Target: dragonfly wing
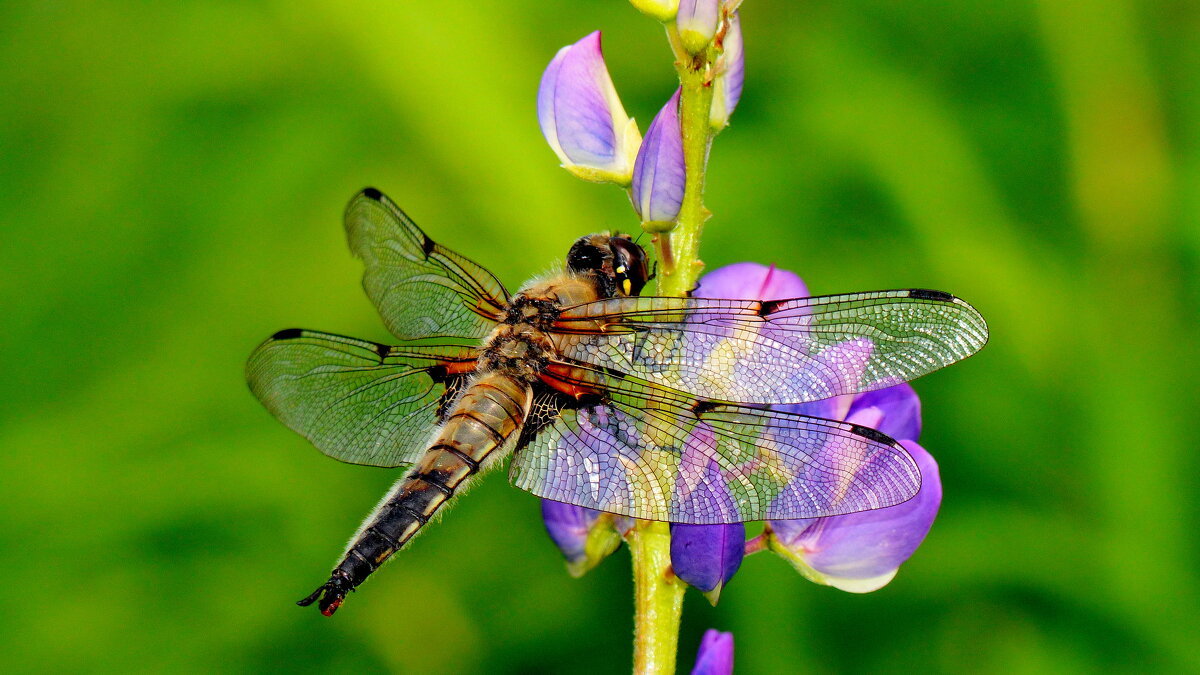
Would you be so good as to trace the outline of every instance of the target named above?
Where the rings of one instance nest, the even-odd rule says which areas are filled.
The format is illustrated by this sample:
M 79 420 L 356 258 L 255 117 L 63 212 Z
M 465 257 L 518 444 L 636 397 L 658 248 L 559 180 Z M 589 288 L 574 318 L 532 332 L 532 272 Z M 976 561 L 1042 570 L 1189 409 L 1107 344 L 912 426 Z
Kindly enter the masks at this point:
M 475 344 L 488 335 L 502 315 L 509 297 L 502 284 L 487 270 L 466 258 L 435 243 L 391 200 L 374 188 L 367 188 L 353 198 L 345 211 L 345 226 L 351 251 L 365 262 L 363 286 L 391 333 L 402 339 L 437 337 L 460 338 Z
M 423 453 L 450 400 L 458 393 L 474 363 L 474 349 L 457 346 L 424 346 L 390 347 L 349 337 L 294 329 L 281 331 L 258 347 L 247 362 L 246 375 L 253 394 L 285 425 L 309 439 L 320 451 L 343 462 L 388 467 L 412 463 Z
M 510 471 L 513 484 L 545 498 L 632 517 L 680 523 L 711 524 L 756 520 L 809 518 L 857 512 L 899 504 L 918 493 L 921 475 L 913 459 L 897 442 L 878 431 L 843 422 L 698 399 L 639 380 L 574 366 L 558 370 L 562 383 L 603 392 L 597 402 L 580 401 L 548 387 L 538 396 Z
M 987 342 L 987 326 L 980 314 L 964 300 L 938 291 L 898 290 L 769 301 L 650 297 L 620 297 L 585 304 L 563 310 L 555 326 L 561 352 L 566 357 L 610 369 L 707 399 L 766 404 L 799 403 L 882 388 L 915 378 L 972 355 Z

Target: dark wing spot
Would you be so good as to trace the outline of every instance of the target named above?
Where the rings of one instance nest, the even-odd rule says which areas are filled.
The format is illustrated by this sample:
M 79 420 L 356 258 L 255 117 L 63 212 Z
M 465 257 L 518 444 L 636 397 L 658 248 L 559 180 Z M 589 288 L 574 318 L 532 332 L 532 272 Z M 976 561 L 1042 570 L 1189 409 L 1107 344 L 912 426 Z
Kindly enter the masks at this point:
M 871 428 L 858 425 L 851 425 L 851 433 L 867 439 L 873 441 L 886 445 L 894 446 L 898 443 L 889 436 L 877 430 Z
M 368 187 L 363 189 L 361 193 L 364 197 L 377 201 L 381 200 L 383 196 L 380 190 L 373 187 Z
M 909 297 L 918 299 L 931 300 L 945 302 L 949 302 L 955 299 L 953 295 L 942 291 L 922 289 L 913 289 L 909 291 Z
M 777 300 L 768 300 L 760 301 L 758 312 L 757 312 L 759 316 L 765 318 L 778 311 L 781 306 L 786 300 L 781 299 Z
M 376 343 L 372 343 L 374 349 L 380 358 L 382 363 L 383 359 L 387 357 L 389 353 L 391 348 L 386 345 Z
M 690 408 L 697 417 L 698 417 L 719 407 L 721 404 L 709 400 L 701 399 L 697 399 Z
M 444 384 L 446 388 L 440 397 L 436 414 L 438 421 L 444 423 L 453 404 L 463 390 L 467 381 L 467 377 L 461 375 L 447 378 L 445 368 L 438 366 L 427 371 L 433 378 L 435 383 Z M 434 376 L 434 372 L 437 368 L 441 368 L 441 378 Z
M 590 409 L 602 404 L 606 401 L 605 397 L 600 394 L 592 392 L 585 392 L 575 398 L 575 405 L 580 408 L 585 408 Z
M 426 235 L 422 234 L 423 238 L 422 249 L 426 257 L 432 252 L 435 247 L 435 243 Z
M 588 396 L 578 399 L 563 393 L 537 380 L 534 384 L 534 391 L 533 402 L 522 426 L 521 433 L 516 446 L 517 450 L 523 448 L 536 437 L 538 433 L 556 420 L 564 409 L 582 408 L 594 405 L 599 401 L 584 401 Z
M 619 380 L 627 379 L 627 374 L 619 370 L 604 366 L 591 366 L 594 368 L 602 372 L 607 376 Z
M 278 331 L 270 338 L 273 340 L 287 340 L 302 337 L 305 329 L 291 328 Z

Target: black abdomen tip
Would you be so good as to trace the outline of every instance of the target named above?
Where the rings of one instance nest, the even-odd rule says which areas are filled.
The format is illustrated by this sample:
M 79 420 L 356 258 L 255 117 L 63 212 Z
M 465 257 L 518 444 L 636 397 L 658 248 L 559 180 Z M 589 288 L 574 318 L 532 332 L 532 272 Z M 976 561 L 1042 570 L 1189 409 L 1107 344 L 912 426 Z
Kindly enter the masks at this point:
M 306 607 L 316 602 L 321 613 L 327 617 L 332 616 L 342 604 L 347 593 L 354 590 L 354 584 L 347 573 L 339 569 L 334 571 L 329 580 L 310 595 L 300 600 L 296 604 L 302 607 Z

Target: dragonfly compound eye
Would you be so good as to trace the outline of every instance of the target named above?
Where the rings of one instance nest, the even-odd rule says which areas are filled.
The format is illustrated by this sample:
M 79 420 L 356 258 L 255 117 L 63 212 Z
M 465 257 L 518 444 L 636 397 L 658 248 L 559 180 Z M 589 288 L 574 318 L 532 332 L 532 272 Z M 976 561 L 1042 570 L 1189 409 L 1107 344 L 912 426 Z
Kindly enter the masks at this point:
M 629 296 L 638 295 L 647 282 L 649 277 L 645 253 L 641 246 L 635 243 L 626 236 L 619 235 L 610 238 L 610 244 L 613 254 L 613 267 L 617 286 L 623 294 Z
M 567 255 L 567 265 L 570 270 L 577 273 L 589 271 L 601 270 L 604 264 L 606 256 L 601 248 L 593 243 L 593 236 L 589 235 L 581 238 L 574 243 Z

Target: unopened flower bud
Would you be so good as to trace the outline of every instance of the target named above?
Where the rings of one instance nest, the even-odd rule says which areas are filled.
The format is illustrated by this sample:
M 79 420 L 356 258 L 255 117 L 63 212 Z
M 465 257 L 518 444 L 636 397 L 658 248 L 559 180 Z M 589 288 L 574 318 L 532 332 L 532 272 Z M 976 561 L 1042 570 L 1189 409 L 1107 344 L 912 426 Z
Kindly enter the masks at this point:
M 728 632 L 721 632 L 714 629 L 710 629 L 704 634 L 691 675 L 733 675 L 733 659 L 734 643 L 733 634 Z
M 613 526 L 613 517 L 609 514 L 578 506 L 542 499 L 542 514 L 548 534 L 566 558 L 569 572 L 572 576 L 579 577 L 594 567 L 618 548 L 621 542 L 621 536 Z
M 662 22 L 665 22 L 675 18 L 679 4 L 679 0 L 631 0 L 631 4 L 637 9 L 643 13 Z
M 597 31 L 558 52 L 543 74 L 538 95 L 538 116 L 541 129 L 546 139 L 567 170 L 579 177 L 594 182 L 610 182 L 628 186 L 641 139 L 636 123 L 625 113 L 603 59 L 600 32 Z
M 685 167 L 679 113 L 680 90 L 677 90 L 651 123 L 637 156 L 634 166 L 631 198 L 635 209 L 643 222 L 643 227 L 648 231 L 662 232 L 672 229 L 681 207 L 685 188 Z
M 671 558 L 673 571 L 681 580 L 703 592 L 714 606 L 725 584 L 732 579 L 742 562 L 745 546 L 745 528 L 743 523 L 716 525 L 690 525 L 673 523 L 670 527 L 671 535 Z
M 723 129 L 729 124 L 729 119 L 737 105 L 742 93 L 744 78 L 744 49 L 739 14 L 735 12 L 727 17 L 726 29 L 722 42 L 722 52 L 716 61 L 716 74 L 713 85 L 714 93 L 710 114 L 710 125 L 716 132 Z
M 717 31 L 720 15 L 720 0 L 680 0 L 676 20 L 676 25 L 681 40 L 685 49 L 692 54 L 697 54 L 705 50 L 711 42 Z

